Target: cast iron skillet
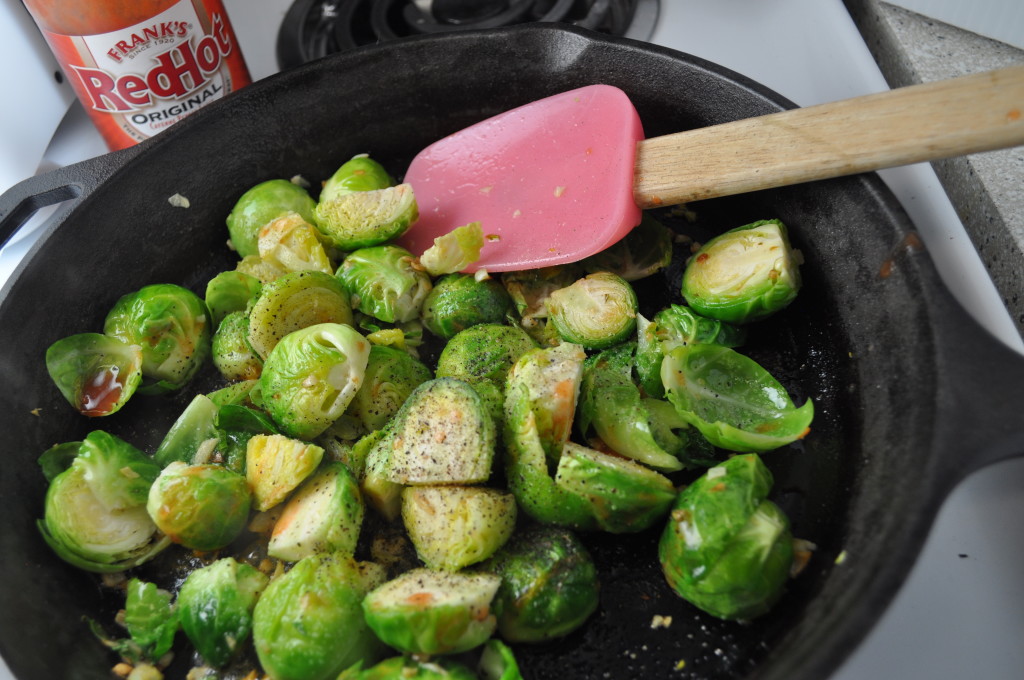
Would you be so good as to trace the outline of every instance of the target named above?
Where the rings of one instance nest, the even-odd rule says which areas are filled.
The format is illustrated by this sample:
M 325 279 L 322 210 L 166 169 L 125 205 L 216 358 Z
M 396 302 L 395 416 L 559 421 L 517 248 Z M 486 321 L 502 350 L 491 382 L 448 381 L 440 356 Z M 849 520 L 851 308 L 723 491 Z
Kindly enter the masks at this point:
M 240 193 L 262 180 L 299 174 L 318 183 L 354 154 L 369 152 L 399 176 L 415 152 L 433 140 L 494 113 L 562 90 L 603 81 L 628 91 L 650 136 L 762 114 L 793 106 L 778 95 L 723 68 L 674 51 L 563 27 L 535 26 L 407 40 L 340 54 L 260 82 L 187 119 L 144 145 L 22 183 L 0 199 L 0 227 L 5 238 L 39 205 L 72 198 L 0 295 L 0 345 L 2 352 L 0 505 L 6 513 L 0 540 L 0 651 L 17 678 L 107 678 L 113 660 L 88 633 L 82 614 L 108 621 L 117 605 L 91 576 L 61 563 L 40 540 L 33 523 L 41 514 L 45 485 L 35 459 L 48 445 L 80 438 L 92 428 L 108 429 L 151 452 L 186 400 L 137 397 L 116 416 L 92 422 L 72 412 L 45 375 L 43 352 L 65 335 L 97 329 L 119 295 L 153 282 L 178 282 L 201 293 L 209 276 L 233 265 L 223 220 Z M 764 456 L 777 479 L 772 497 L 791 515 L 796 533 L 819 547 L 776 610 L 748 625 L 721 622 L 701 614 L 668 591 L 653 555 L 658 531 L 619 539 L 596 535 L 586 539 L 602 569 L 602 607 L 585 629 L 555 644 L 518 649 L 526 678 L 739 677 L 788 680 L 827 676 L 848 655 L 879 616 L 908 573 L 941 501 L 958 480 L 986 463 L 1024 451 L 1019 407 L 1024 401 L 1024 360 L 982 331 L 949 296 L 900 206 L 875 176 L 867 175 L 694 204 L 698 223 L 664 217 L 696 239 L 761 218 L 781 217 L 805 256 L 805 287 L 794 307 L 756 329 L 746 351 L 774 371 L 797 399 L 814 398 L 818 412 L 812 433 L 804 442 Z M 641 296 L 657 296 L 657 306 L 677 300 L 678 261 L 664 278 L 644 284 Z M 166 198 L 177 192 L 191 200 L 189 209 L 171 207 Z M 668 628 L 651 628 L 653 615 L 672 616 Z

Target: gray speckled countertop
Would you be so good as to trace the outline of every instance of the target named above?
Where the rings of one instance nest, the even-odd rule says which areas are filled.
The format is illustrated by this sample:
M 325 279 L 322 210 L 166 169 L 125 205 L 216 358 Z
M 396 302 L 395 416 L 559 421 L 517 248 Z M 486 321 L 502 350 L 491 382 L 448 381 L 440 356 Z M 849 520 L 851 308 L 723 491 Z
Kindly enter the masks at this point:
M 1019 331 L 1024 335 L 1024 146 L 1012 149 L 938 161 L 933 166 L 968 233 L 983 260 Z M 1024 63 L 1024 51 L 878 0 L 843 0 L 891 87 L 896 87 L 944 79 Z

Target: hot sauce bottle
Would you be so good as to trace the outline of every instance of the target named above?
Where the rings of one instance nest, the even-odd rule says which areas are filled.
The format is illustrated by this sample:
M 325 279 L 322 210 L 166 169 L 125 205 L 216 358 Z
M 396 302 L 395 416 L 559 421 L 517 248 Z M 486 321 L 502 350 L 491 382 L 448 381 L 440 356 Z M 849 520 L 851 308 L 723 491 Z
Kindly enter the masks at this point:
M 27 7 L 55 55 L 71 85 L 111 150 L 121 149 L 147 139 L 204 106 L 251 82 L 249 72 L 221 0 L 24 0 Z

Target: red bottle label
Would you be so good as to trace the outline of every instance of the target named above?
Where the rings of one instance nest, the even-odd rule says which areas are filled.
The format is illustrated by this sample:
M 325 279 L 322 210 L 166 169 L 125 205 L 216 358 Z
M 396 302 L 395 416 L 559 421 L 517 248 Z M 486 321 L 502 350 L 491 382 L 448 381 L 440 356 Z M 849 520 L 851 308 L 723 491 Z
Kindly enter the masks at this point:
M 88 36 L 66 36 L 42 31 L 64 69 L 74 90 L 112 150 L 124 148 L 154 135 L 202 107 L 251 82 L 244 60 L 220 1 L 182 0 L 147 20 L 120 30 Z

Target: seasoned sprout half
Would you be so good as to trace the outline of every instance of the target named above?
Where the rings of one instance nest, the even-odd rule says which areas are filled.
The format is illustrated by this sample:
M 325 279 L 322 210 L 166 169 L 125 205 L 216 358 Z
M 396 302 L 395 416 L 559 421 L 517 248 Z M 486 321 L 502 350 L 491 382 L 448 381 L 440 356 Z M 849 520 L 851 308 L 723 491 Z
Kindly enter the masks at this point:
M 333 274 L 333 267 L 323 243 L 321 233 L 298 213 L 290 212 L 276 218 L 261 228 L 258 239 L 259 255 L 262 261 L 285 272 L 304 271 L 310 270 Z
M 669 400 L 675 407 L 680 417 L 696 428 L 714 445 L 727 450 L 742 452 L 765 452 L 803 438 L 809 432 L 814 413 L 813 403 L 809 398 L 800 408 L 796 407 L 786 389 L 755 361 L 731 349 L 715 345 L 689 345 L 675 348 L 664 359 L 662 365 L 662 379 Z
M 142 371 L 144 383 L 139 391 L 155 393 L 178 389 L 191 380 L 209 355 L 212 332 L 208 311 L 203 300 L 186 288 L 173 284 L 152 284 L 120 298 L 108 314 L 104 326 L 105 334 L 142 348 Z
M 578 280 L 568 287 L 552 292 L 546 303 L 550 320 L 558 334 L 564 341 L 578 344 L 588 349 L 601 349 L 613 346 L 629 338 L 635 331 L 638 306 L 637 298 L 630 284 L 620 277 L 609 272 L 598 272 Z
M 247 522 L 252 501 L 251 492 L 244 476 L 219 465 L 209 464 L 191 465 L 175 461 L 166 466 L 149 489 L 147 509 L 156 526 L 174 542 L 197 551 L 212 551 L 226 546 L 239 535 Z
M 259 383 L 265 408 L 284 433 L 297 438 L 308 440 L 315 438 L 341 417 L 362 384 L 370 352 L 370 343 L 348 325 L 327 323 L 304 328 L 287 335 L 273 348 L 265 363 Z
M 689 305 L 703 315 L 729 322 L 742 324 L 764 318 L 788 306 L 796 296 L 801 286 L 799 269 L 800 257 L 790 244 L 785 226 L 780 220 L 764 220 L 728 231 L 706 242 L 688 263 L 683 278 L 682 293 Z
M 351 324 L 353 319 L 349 297 L 344 287 L 332 276 L 321 272 L 307 271 L 287 274 L 264 286 L 249 313 L 249 324 L 247 340 L 252 348 L 261 358 L 266 359 L 272 350 L 283 337 L 294 331 L 322 323 Z
M 381 244 L 401 236 L 420 217 L 412 185 L 402 184 L 397 186 L 367 191 L 357 191 L 334 197 L 321 198 L 315 209 L 316 224 L 320 231 L 333 246 L 345 252 Z
M 709 470 L 679 494 L 659 543 L 659 557 L 667 580 L 678 594 L 701 609 L 719 618 L 745 620 L 764 614 L 781 595 L 793 561 L 793 543 L 788 520 L 778 507 L 766 499 L 773 482 L 771 474 L 755 453 L 736 456 Z
M 237 311 L 227 314 L 217 328 L 212 340 L 212 361 L 220 373 L 225 379 L 233 381 L 258 379 L 262 371 L 262 361 L 252 349 L 247 339 L 249 328 L 249 319 L 243 311 Z
M 160 473 L 159 466 L 137 449 L 120 438 L 101 431 L 93 431 L 81 442 L 77 455 L 69 466 L 53 478 L 47 490 L 44 515 L 38 526 L 45 540 L 62 559 L 84 570 L 96 572 L 118 572 L 146 562 L 170 544 L 170 540 L 159 532 L 145 509 L 150 486 Z
M 387 323 L 404 323 L 419 317 L 422 305 L 432 286 L 431 277 L 417 265 L 410 252 L 393 244 L 358 249 L 349 254 L 342 263 L 336 274 L 351 297 L 353 307 L 368 315 Z
M 227 218 L 227 225 L 231 240 L 231 244 L 241 257 L 258 255 L 258 237 L 260 229 L 269 222 L 283 214 L 290 212 L 299 213 L 307 222 L 312 222 L 314 218 L 313 213 L 316 203 L 303 187 L 283 179 L 274 179 L 259 184 L 246 191 L 239 199 Z
M 501 580 L 497 575 L 482 573 L 453 573 L 420 568 L 405 573 L 370 592 L 362 603 L 366 621 L 382 641 L 401 652 L 422 655 L 452 654 L 467 651 L 484 643 L 496 628 L 496 619 L 491 610 L 491 604 Z
M 65 399 L 83 415 L 93 417 L 109 415 L 118 411 L 134 393 L 142 381 L 143 354 L 140 346 L 127 343 L 117 338 L 95 333 L 84 333 L 70 336 L 59 340 L 49 347 L 46 353 L 46 365 L 49 374 Z
M 448 274 L 436 281 L 423 306 L 422 319 L 426 329 L 438 337 L 449 339 L 460 331 L 479 324 L 504 322 L 513 307 L 511 299 L 504 287 L 498 280 L 491 278 L 479 280 L 472 274 Z
M 321 447 L 277 434 L 266 435 L 257 433 L 247 441 L 245 472 L 254 497 L 254 507 L 260 511 L 268 510 L 281 502 L 310 475 L 316 470 L 323 458 L 324 451 Z
M 515 534 L 510 541 L 489 560 L 480 565 L 480 569 L 498 574 L 502 578 L 494 604 L 500 636 L 508 642 L 538 642 L 563 636 L 580 627 L 597 608 L 599 601 L 599 583 L 596 567 L 589 553 L 578 537 L 568 529 L 539 525 L 535 525 Z

